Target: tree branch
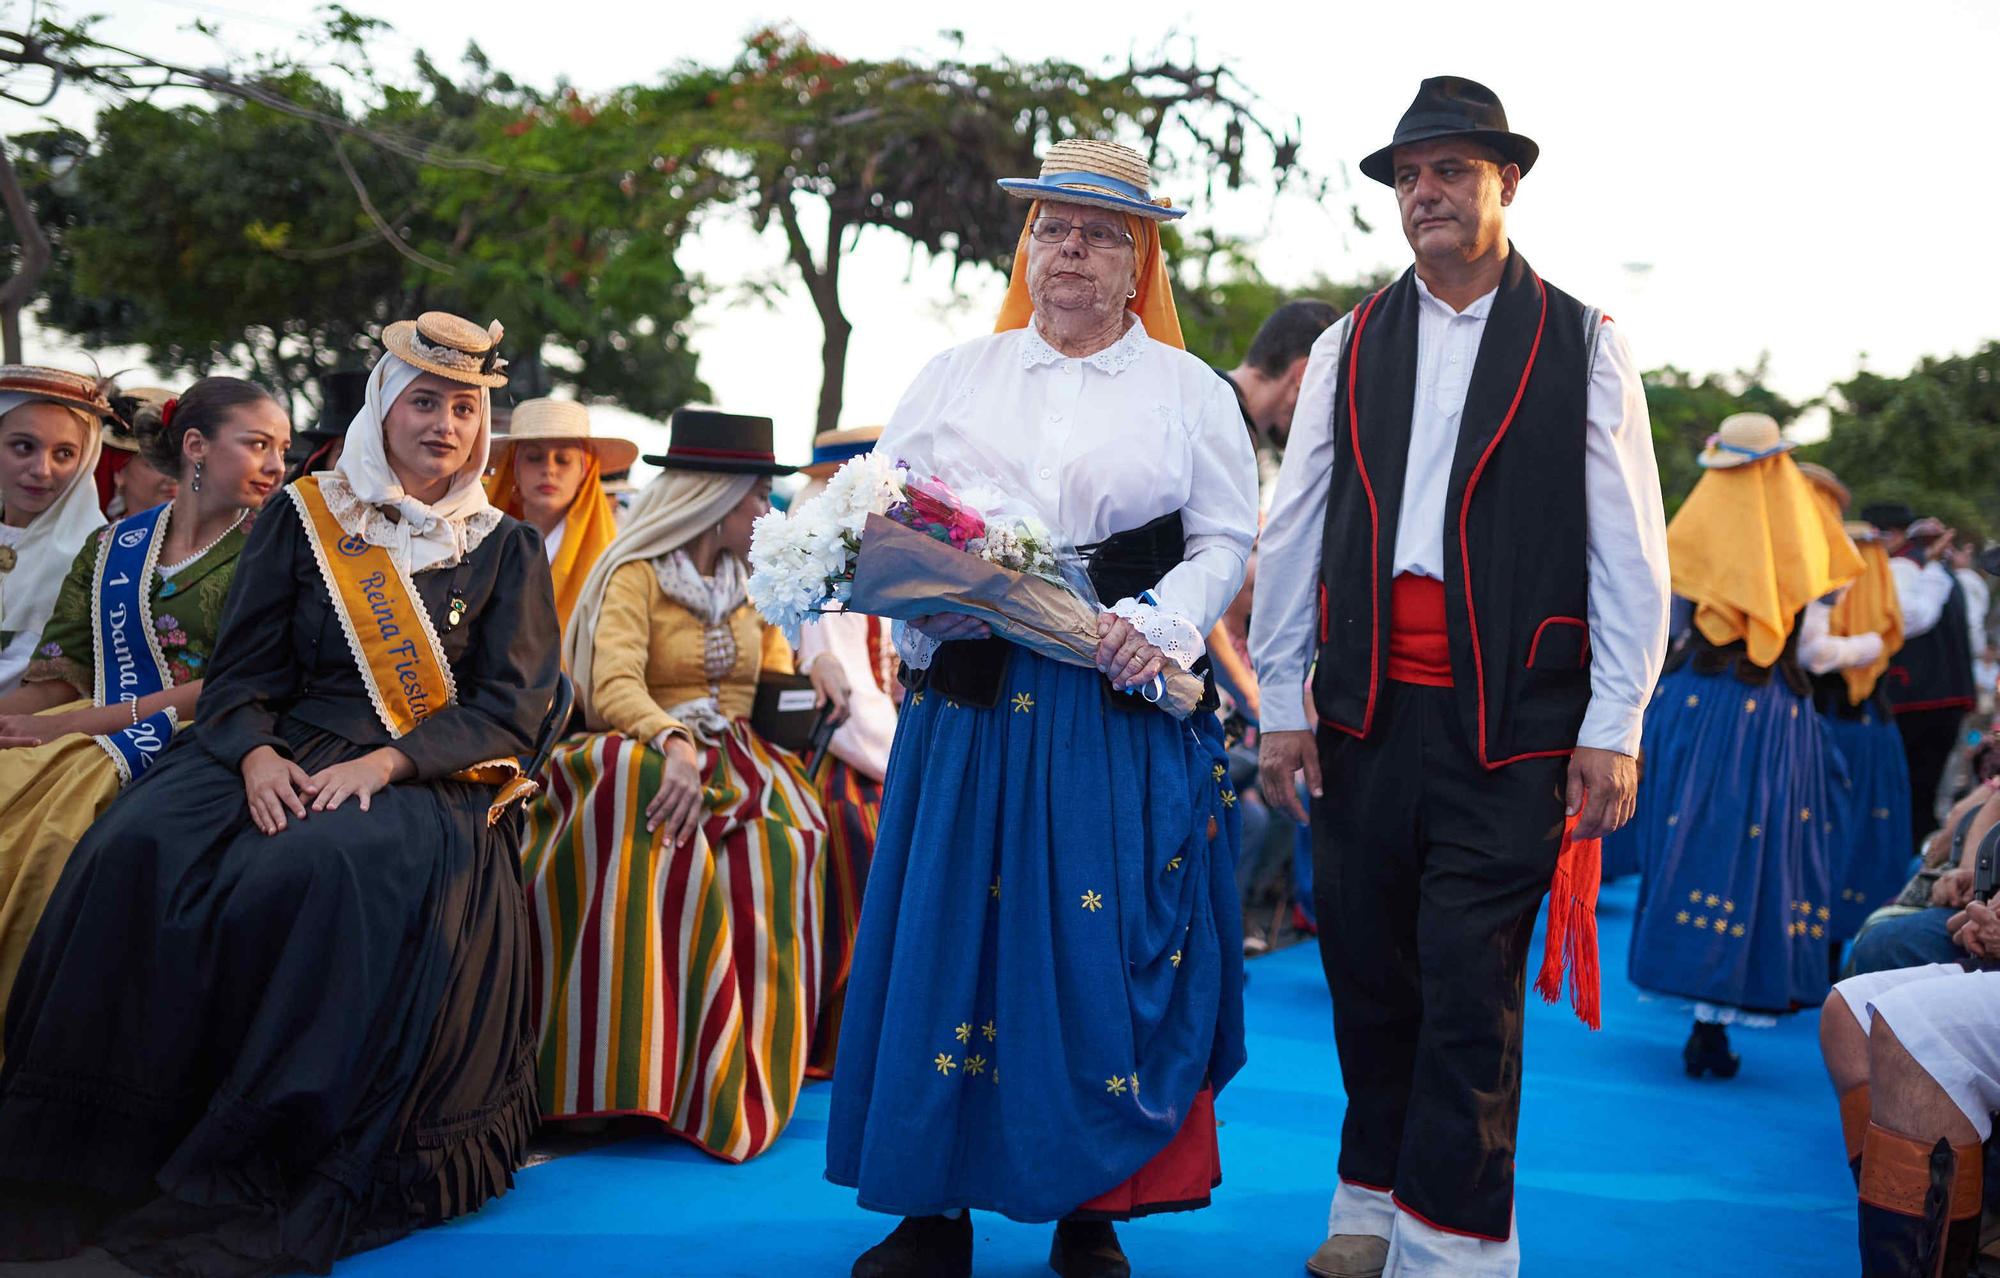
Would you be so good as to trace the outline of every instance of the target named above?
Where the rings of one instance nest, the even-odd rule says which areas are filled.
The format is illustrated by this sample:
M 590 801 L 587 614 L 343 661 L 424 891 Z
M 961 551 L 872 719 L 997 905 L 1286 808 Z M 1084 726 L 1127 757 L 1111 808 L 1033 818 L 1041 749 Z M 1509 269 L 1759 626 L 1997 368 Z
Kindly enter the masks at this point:
M 350 183 L 363 210 L 378 233 L 400 254 L 413 263 L 447 276 L 456 275 L 455 268 L 408 245 L 389 223 L 381 216 L 363 182 L 347 156 L 338 133 L 328 128 L 329 141 L 344 174 Z
M 52 259 L 51 246 L 31 206 L 4 144 L 0 141 L 0 202 L 14 227 L 20 247 L 20 257 L 14 274 L 0 286 L 0 353 L 9 364 L 23 361 L 20 313 L 35 293 Z

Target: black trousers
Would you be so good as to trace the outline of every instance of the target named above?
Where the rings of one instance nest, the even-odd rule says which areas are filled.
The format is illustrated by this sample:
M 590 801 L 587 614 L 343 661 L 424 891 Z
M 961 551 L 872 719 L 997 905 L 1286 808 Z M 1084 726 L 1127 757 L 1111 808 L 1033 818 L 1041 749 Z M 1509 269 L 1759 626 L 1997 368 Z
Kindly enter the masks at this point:
M 1510 1236 L 1520 1091 L 1525 965 L 1536 916 L 1556 866 L 1565 811 L 1566 759 L 1529 760 L 1490 772 L 1481 767 L 1458 713 L 1453 690 L 1387 682 L 1373 735 L 1362 741 L 1323 727 L 1318 738 L 1324 796 L 1313 812 L 1315 891 L 1322 956 L 1334 1007 L 1335 1036 L 1347 1097 L 1338 1174 L 1350 1183 L 1393 1192 L 1401 1205 L 1434 1226 L 1495 1240 Z
M 1913 848 L 1920 847 L 1924 838 L 1938 828 L 1937 805 L 1939 787 L 1952 752 L 1956 746 L 1966 711 L 1959 707 L 1909 711 L 1896 715 L 1895 721 L 1902 738 L 1910 773 Z

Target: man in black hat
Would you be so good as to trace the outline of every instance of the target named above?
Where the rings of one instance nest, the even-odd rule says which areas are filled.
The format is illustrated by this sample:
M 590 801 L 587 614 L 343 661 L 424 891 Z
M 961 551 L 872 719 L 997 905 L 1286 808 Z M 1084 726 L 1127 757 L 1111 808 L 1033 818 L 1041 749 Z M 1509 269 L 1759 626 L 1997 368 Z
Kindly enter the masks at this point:
M 1426 79 L 1390 145 L 1362 160 L 1361 171 L 1395 190 L 1415 266 L 1327 331 L 1313 349 L 1262 548 L 1251 642 L 1263 691 L 1262 792 L 1283 805 L 1301 773 L 1314 795 L 1315 897 L 1348 1104 L 1328 1237 L 1307 1265 L 1314 1275 L 1514 1275 L 1520 1260 L 1513 1225 L 1513 1158 L 1519 1103 L 1524 968 L 1536 914 L 1565 849 L 1565 815 L 1582 841 L 1616 829 L 1632 814 L 1642 713 L 1664 659 L 1669 598 L 1664 521 L 1642 384 L 1625 343 L 1606 317 L 1542 281 L 1508 241 L 1503 218 L 1539 148 L 1511 130 L 1492 91 L 1462 78 Z M 1319 726 L 1315 741 L 1299 692 L 1310 664 Z M 1587 910 L 1565 893 L 1563 918 L 1587 926 Z
M 1954 532 L 1933 518 L 1918 519 L 1907 503 L 1886 501 L 1863 509 L 1862 518 L 1882 532 L 1903 617 L 1904 643 L 1881 681 L 1904 745 L 1911 781 L 1912 848 L 1917 848 L 1938 824 L 1938 792 L 1965 717 L 1978 701 L 1973 661 L 1981 646 L 1973 639 L 1984 614 L 1984 584 L 1971 571 L 1954 572 L 1946 561 L 1954 546 Z M 1981 599 L 1976 618 L 1966 588 Z

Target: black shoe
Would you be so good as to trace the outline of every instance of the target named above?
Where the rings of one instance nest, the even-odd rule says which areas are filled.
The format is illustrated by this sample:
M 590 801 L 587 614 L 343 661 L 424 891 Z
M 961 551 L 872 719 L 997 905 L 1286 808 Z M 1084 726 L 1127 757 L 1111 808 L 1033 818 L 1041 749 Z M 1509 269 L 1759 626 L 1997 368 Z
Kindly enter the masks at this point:
M 969 1214 L 962 1213 L 956 1218 L 937 1216 L 905 1218 L 888 1237 L 857 1259 L 851 1270 L 852 1278 L 971 1278 L 973 1235 Z
M 1683 1049 L 1683 1058 L 1687 1076 L 1700 1079 L 1705 1073 L 1712 1073 L 1719 1079 L 1734 1078 L 1740 1067 L 1740 1057 L 1730 1050 L 1726 1028 L 1719 1024 L 1696 1022 Z
M 1049 1263 L 1051 1269 L 1062 1278 L 1130 1278 L 1130 1265 L 1118 1242 L 1113 1224 L 1103 1221 L 1065 1220 L 1058 1223 L 1052 1245 Z

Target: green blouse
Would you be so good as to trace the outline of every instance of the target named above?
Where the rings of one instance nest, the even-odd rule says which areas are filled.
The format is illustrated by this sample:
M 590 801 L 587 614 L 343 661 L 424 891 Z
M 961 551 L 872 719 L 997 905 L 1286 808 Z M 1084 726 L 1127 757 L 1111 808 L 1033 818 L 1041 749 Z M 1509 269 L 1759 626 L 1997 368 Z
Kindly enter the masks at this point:
M 237 561 L 255 516 L 241 522 L 201 554 L 173 569 L 172 576 L 157 570 L 149 596 L 153 626 L 174 687 L 202 678 L 214 645 Z M 85 540 L 63 582 L 52 615 L 41 636 L 42 642 L 23 677 L 23 683 L 58 680 L 69 683 L 88 697 L 95 689 L 94 614 L 93 586 L 99 549 L 110 527 Z

